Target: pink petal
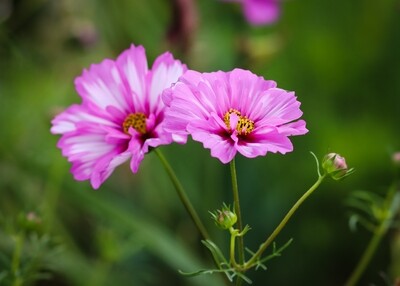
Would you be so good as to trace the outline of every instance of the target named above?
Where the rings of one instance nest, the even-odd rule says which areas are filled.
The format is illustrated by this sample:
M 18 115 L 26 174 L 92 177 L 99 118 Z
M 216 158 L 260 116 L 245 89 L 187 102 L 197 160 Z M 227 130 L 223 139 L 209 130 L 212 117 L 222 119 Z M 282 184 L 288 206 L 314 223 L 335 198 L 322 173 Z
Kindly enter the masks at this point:
M 177 81 L 180 76 L 187 70 L 186 65 L 182 64 L 179 60 L 174 59 L 171 53 L 167 52 L 158 57 L 155 61 L 152 68 L 151 72 L 149 74 L 149 98 L 150 112 L 154 113 L 160 109 L 161 97 L 163 91 L 168 88 Z
M 211 150 L 211 156 L 218 158 L 222 163 L 227 163 L 231 161 L 236 154 L 236 150 L 234 146 L 234 141 L 227 136 L 223 136 L 225 130 L 221 128 L 220 123 L 216 121 L 211 117 L 206 124 L 201 120 L 191 122 L 188 129 L 194 140 L 202 142 L 204 147 Z
M 297 120 L 299 121 L 292 122 L 278 127 L 279 132 L 284 135 L 288 136 L 301 135 L 305 134 L 309 131 L 308 130 L 306 127 L 306 122 L 303 120 Z
M 271 24 L 275 22 L 279 19 L 280 11 L 279 3 L 275 0 L 243 0 L 243 6 L 245 16 L 248 21 L 253 25 L 260 25 Z
M 141 142 L 136 139 L 136 141 L 133 137 L 129 145 L 128 150 L 135 156 L 132 156 L 130 164 L 131 171 L 134 173 L 137 173 L 139 168 L 140 164 L 144 158 L 145 153 L 149 152 L 148 151 L 146 147 L 146 150 L 143 150 Z
M 130 106 L 126 99 L 127 91 L 123 83 L 123 80 L 114 61 L 107 59 L 98 64 L 93 64 L 88 70 L 84 70 L 81 76 L 77 77 L 75 80 L 75 86 L 77 91 L 82 98 L 84 103 L 88 102 L 93 109 L 105 110 L 109 106 L 113 106 L 124 112 L 128 111 Z
M 116 65 L 122 77 L 125 88 L 127 92 L 124 96 L 128 105 L 131 109 L 131 112 L 142 112 L 146 111 L 145 107 L 146 95 L 147 91 L 146 82 L 146 75 L 148 72 L 147 57 L 146 59 L 145 49 L 141 46 L 136 47 L 132 44 L 130 48 L 119 55 L 116 61 Z
M 124 153 L 116 154 L 109 154 L 109 156 L 103 158 L 102 160 L 98 161 L 93 169 L 93 173 L 91 175 L 90 179 L 92 186 L 94 189 L 98 189 L 103 182 L 110 176 L 116 167 L 122 164 L 128 160 L 132 155 L 130 152 L 122 152 Z
M 56 134 L 62 134 L 67 133 L 71 131 L 76 131 L 78 122 L 89 122 L 95 124 L 103 125 L 108 126 L 115 126 L 114 122 L 107 120 L 109 119 L 99 117 L 89 113 L 87 109 L 79 105 L 72 105 L 64 111 L 55 117 L 52 121 L 51 133 Z

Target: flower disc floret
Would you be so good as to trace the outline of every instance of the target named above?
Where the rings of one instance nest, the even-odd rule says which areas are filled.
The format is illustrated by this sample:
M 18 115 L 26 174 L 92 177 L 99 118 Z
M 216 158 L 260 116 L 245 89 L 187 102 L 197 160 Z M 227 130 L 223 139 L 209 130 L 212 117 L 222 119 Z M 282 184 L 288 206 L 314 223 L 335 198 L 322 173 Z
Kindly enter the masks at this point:
M 247 135 L 251 133 L 254 129 L 254 121 L 253 121 L 249 119 L 245 116 L 241 116 L 241 115 L 240 111 L 231 108 L 226 112 L 224 116 L 224 122 L 227 127 L 229 132 L 234 132 L 236 131 L 238 135 Z
M 146 132 L 146 117 L 144 113 L 139 112 L 137 113 L 132 113 L 128 114 L 124 121 L 122 125 L 123 126 L 123 130 L 125 134 L 129 134 L 129 128 L 131 128 L 131 127 L 141 134 L 145 134 Z

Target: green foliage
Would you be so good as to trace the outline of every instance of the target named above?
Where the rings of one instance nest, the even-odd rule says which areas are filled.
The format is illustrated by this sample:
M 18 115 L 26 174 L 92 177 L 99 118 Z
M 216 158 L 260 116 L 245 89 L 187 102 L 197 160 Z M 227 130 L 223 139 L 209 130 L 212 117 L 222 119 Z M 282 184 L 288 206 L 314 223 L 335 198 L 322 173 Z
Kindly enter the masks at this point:
M 192 277 L 204 274 L 224 273 L 227 278 L 230 282 L 233 282 L 235 277 L 239 277 L 248 284 L 253 284 L 252 280 L 248 277 L 241 271 L 232 266 L 230 262 L 225 258 L 222 252 L 216 244 L 209 240 L 201 241 L 209 250 L 213 256 L 219 267 L 220 268 L 214 269 L 202 269 L 197 271 L 191 272 L 186 272 L 180 271 L 181 274 L 185 276 Z M 265 263 L 266 262 L 274 258 L 281 256 L 283 251 L 292 243 L 293 239 L 291 239 L 281 247 L 277 249 L 275 241 L 272 245 L 272 253 L 262 258 L 258 258 L 254 265 L 250 266 L 255 268 L 255 270 L 262 269 L 267 270 Z M 251 255 L 255 255 L 256 254 L 247 248 L 246 247 L 246 251 Z
M 51 273 L 55 270 L 53 262 L 62 255 L 63 248 L 55 242 L 55 239 L 46 234 L 41 231 L 41 221 L 32 213 L 27 214 L 19 214 L 17 221 L 12 221 L 3 219 L 0 224 L 0 285 L 33 285 L 36 281 L 45 280 L 51 278 Z
M 396 220 L 396 216 L 399 212 L 400 206 L 400 193 L 396 191 L 395 186 L 392 186 L 385 198 L 373 192 L 361 191 L 356 191 L 352 193 L 347 200 L 347 204 L 354 210 L 350 213 L 349 225 L 352 230 L 356 230 L 357 223 L 361 225 L 371 232 L 375 232 L 378 227 L 382 224 L 384 224 L 386 229 L 399 226 L 399 221 Z

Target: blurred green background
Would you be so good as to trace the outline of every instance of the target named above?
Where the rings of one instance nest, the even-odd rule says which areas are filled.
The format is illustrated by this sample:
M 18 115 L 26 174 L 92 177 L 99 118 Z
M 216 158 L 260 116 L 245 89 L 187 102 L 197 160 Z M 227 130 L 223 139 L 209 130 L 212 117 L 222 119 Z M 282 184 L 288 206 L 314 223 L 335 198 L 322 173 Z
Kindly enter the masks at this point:
M 282 14 L 278 23 L 267 27 L 250 27 L 244 19 L 238 5 L 215 0 L 182 1 L 189 4 L 183 14 L 176 9 L 177 0 L 87 0 L 0 0 L 0 282 L 8 286 L 5 274 L 13 266 L 16 246 L 21 245 L 21 270 L 26 277 L 30 273 L 51 273 L 50 277 L 36 277 L 39 285 L 223 285 L 219 275 L 184 278 L 176 270 L 194 271 L 211 265 L 210 257 L 180 203 L 171 184 L 154 154 L 147 155 L 138 174 L 132 175 L 127 164 L 118 168 L 98 191 L 93 191 L 88 182 L 75 182 L 69 172 L 70 165 L 56 147 L 57 137 L 49 133 L 51 118 L 70 104 L 81 102 L 73 87 L 73 80 L 85 68 L 106 58 L 114 58 L 132 43 L 146 47 L 149 64 L 162 52 L 170 50 L 191 68 L 202 71 L 229 70 L 239 66 L 278 82 L 279 87 L 296 92 L 310 133 L 293 139 L 295 151 L 286 155 L 272 154 L 251 161 L 238 156 L 237 167 L 244 223 L 253 227 L 244 240 L 251 249 L 256 249 L 297 199 L 316 179 L 315 163 L 308 151 L 313 151 L 320 157 L 332 150 L 345 156 L 349 165 L 357 169 L 356 173 L 342 182 L 327 181 L 299 210 L 276 241 L 281 245 L 293 236 L 295 242 L 278 258 L 269 262 L 267 271 L 251 271 L 248 276 L 258 285 L 342 285 L 353 269 L 371 236 L 366 230 L 351 232 L 348 226 L 349 208 L 344 202 L 353 190 L 368 190 L 384 195 L 393 178 L 392 153 L 400 149 L 400 2 L 396 0 L 372 1 L 368 0 L 338 1 L 300 0 L 282 1 Z M 221 245 L 227 242 L 227 234 L 214 227 L 208 212 L 232 201 L 228 166 L 221 164 L 196 142 L 190 141 L 186 146 L 172 145 L 161 148 L 176 171 L 194 204 L 209 228 L 215 241 Z M 392 229 L 383 241 L 360 285 L 386 285 L 400 275 L 399 234 Z

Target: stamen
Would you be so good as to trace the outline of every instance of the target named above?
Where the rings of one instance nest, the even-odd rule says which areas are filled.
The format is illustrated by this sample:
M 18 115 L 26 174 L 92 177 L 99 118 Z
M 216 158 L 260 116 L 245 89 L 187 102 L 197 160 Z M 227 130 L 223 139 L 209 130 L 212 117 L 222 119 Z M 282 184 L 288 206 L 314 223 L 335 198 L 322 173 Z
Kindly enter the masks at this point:
M 132 113 L 127 116 L 124 121 L 122 125 L 124 133 L 129 134 L 129 128 L 131 127 L 141 134 L 145 134 L 146 132 L 146 118 L 145 114 L 138 112 L 136 113 Z
M 230 120 L 231 114 L 236 114 L 239 118 L 235 128 L 239 136 L 240 135 L 247 135 L 251 133 L 254 129 L 254 121 L 253 121 L 245 116 L 242 116 L 240 111 L 239 111 L 235 109 L 231 108 L 226 112 L 224 116 L 224 122 L 230 132 L 232 131 L 231 128 Z
M 247 135 L 251 133 L 254 129 L 254 121 L 253 121 L 249 119 L 245 116 L 241 117 L 237 125 L 236 129 L 239 135 Z
M 231 114 L 235 114 L 240 117 L 242 117 L 239 115 L 241 115 L 240 111 L 236 110 L 237 109 L 230 108 L 228 112 L 225 113 L 224 118 L 224 122 L 229 130 L 230 128 L 230 116 Z

